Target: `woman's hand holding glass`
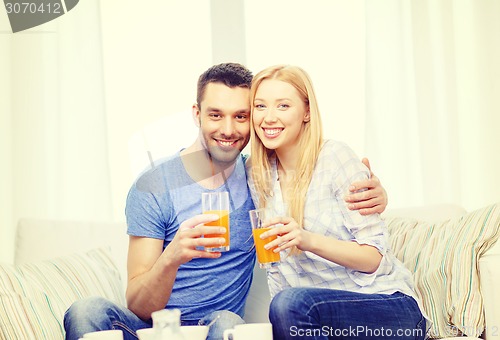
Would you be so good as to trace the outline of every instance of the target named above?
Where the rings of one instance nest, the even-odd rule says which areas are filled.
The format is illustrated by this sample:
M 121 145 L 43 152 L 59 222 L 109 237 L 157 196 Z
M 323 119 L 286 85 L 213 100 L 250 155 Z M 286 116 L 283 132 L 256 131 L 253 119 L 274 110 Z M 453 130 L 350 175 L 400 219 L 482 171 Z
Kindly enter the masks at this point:
M 273 249 L 274 252 L 279 252 L 290 248 L 296 245 L 299 250 L 306 251 L 312 248 L 313 233 L 307 231 L 301 228 L 297 222 L 291 217 L 286 216 L 282 217 L 275 217 L 268 220 L 263 227 L 271 226 L 274 225 L 275 227 L 261 234 L 260 238 L 263 239 L 277 235 L 277 239 L 268 243 L 263 247 L 266 249 Z

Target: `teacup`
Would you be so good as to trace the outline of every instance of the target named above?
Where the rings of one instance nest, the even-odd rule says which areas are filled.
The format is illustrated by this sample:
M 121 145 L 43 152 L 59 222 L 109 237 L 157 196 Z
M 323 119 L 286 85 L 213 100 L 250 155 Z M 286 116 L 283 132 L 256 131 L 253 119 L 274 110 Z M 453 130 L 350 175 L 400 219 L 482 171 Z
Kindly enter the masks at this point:
M 84 334 L 83 338 L 81 339 L 86 340 L 123 340 L 123 334 L 122 330 L 107 330 L 103 331 L 100 331 L 92 332 Z
M 205 340 L 208 334 L 209 328 L 208 326 L 202 326 L 195 325 L 191 326 L 181 326 L 180 329 L 185 339 L 194 340 Z M 136 331 L 139 340 L 152 340 L 156 339 L 155 334 L 153 328 L 147 328 L 143 329 L 140 329 Z

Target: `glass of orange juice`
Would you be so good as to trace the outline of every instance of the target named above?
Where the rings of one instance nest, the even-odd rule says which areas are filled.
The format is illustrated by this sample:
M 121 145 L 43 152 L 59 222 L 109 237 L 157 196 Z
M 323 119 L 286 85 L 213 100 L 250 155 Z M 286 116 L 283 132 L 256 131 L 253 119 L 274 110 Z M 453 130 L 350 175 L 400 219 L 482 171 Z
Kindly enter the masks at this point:
M 225 234 L 204 234 L 205 238 L 215 237 L 219 238 L 222 237 L 225 239 L 225 243 L 219 247 L 205 247 L 205 250 L 211 252 L 224 252 L 230 250 L 230 234 L 229 211 L 229 192 L 210 192 L 206 193 L 202 193 L 202 212 L 205 214 L 214 214 L 219 216 L 219 219 L 205 224 L 205 226 L 223 226 L 226 230 Z
M 263 208 L 249 211 L 250 218 L 252 226 L 252 231 L 257 255 L 257 259 L 259 263 L 260 268 L 270 268 L 274 266 L 279 265 L 280 261 L 280 252 L 275 253 L 272 249 L 265 250 L 264 245 L 276 239 L 278 237 L 276 236 L 269 237 L 265 239 L 261 239 L 260 235 L 274 227 L 272 226 L 268 226 L 263 228 L 265 221 L 272 217 L 276 216 L 275 210 L 268 208 Z

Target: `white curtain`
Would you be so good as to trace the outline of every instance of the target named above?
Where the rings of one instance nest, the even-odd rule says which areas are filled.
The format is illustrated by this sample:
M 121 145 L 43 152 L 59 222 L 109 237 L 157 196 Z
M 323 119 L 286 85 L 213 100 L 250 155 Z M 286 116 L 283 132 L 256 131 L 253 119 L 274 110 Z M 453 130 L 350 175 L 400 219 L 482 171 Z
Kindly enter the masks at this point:
M 2 137 L 1 160 L 2 211 L 0 224 L 2 237 L 0 260 L 12 260 L 14 227 L 19 218 L 36 218 L 109 220 L 111 216 L 111 198 L 109 180 L 102 66 L 99 4 L 98 0 L 87 0 L 79 3 L 78 7 L 52 22 L 29 31 L 2 35 L 1 46 L 2 67 L 2 87 L 6 90 L 7 102 L 2 101 L 0 133 Z
M 380 174 L 388 191 L 392 207 L 449 202 L 461 204 L 469 210 L 500 201 L 500 138 L 498 132 L 500 125 L 500 22 L 500 2 L 492 0 L 437 1 L 431 0 L 405 1 L 392 0 L 388 1 L 366 1 L 366 151 L 376 163 L 376 172 Z
M 389 194 L 390 208 L 444 202 L 457 203 L 471 210 L 500 200 L 500 142 L 498 131 L 500 121 L 500 1 L 494 0 L 317 0 L 309 2 L 294 0 L 252 0 L 243 2 L 245 16 L 242 20 L 247 66 L 255 72 L 274 63 L 292 63 L 303 67 L 312 75 L 324 119 L 326 136 L 346 141 L 361 156 L 368 156 Z M 15 224 L 20 217 L 88 219 L 122 219 L 126 194 L 131 183 L 127 143 L 135 131 L 166 114 L 188 110 L 194 100 L 196 77 L 212 63 L 211 27 L 222 23 L 210 22 L 210 1 L 198 2 L 196 14 L 189 2 L 156 0 L 138 10 L 136 2 L 112 0 L 84 0 L 66 15 L 29 31 L 12 34 L 5 13 L 0 14 L 0 259 L 10 261 L 13 253 Z M 224 49 L 223 40 L 229 45 L 237 36 L 218 39 L 217 48 Z M 241 6 L 228 15 L 228 19 L 241 16 Z M 218 51 L 218 61 L 224 60 L 224 53 Z M 229 46 L 227 56 L 235 51 Z M 223 6 L 222 0 L 213 3 Z
M 470 210 L 500 201 L 500 140 L 498 131 L 500 124 L 500 0 L 357 0 L 351 1 L 335 0 L 306 2 L 293 0 L 253 0 L 246 2 L 247 59 L 251 68 L 256 71 L 276 63 L 288 63 L 302 66 L 312 76 L 321 109 L 326 137 L 346 141 L 360 157 L 367 156 L 389 194 L 389 208 L 442 203 L 459 204 Z

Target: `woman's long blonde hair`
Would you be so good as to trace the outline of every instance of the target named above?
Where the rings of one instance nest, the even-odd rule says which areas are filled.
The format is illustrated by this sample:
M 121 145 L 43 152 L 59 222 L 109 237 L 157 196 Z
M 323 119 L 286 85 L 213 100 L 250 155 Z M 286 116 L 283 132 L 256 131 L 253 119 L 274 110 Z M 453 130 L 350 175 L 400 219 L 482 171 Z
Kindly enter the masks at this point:
M 271 161 L 276 155 L 274 150 L 268 150 L 257 137 L 253 123 L 253 115 L 255 95 L 258 88 L 262 81 L 269 79 L 279 80 L 287 83 L 295 87 L 310 110 L 310 120 L 304 123 L 299 143 L 299 151 L 296 177 L 288 203 L 289 215 L 295 219 L 303 228 L 304 209 L 307 193 L 317 159 L 323 142 L 322 123 L 312 83 L 307 73 L 298 66 L 278 65 L 264 69 L 253 77 L 251 90 L 252 120 L 250 124 L 251 128 L 251 168 L 250 173 L 258 194 L 260 208 L 265 207 L 268 197 L 272 196 L 271 169 Z M 293 248 L 291 253 L 297 253 L 297 249 Z

